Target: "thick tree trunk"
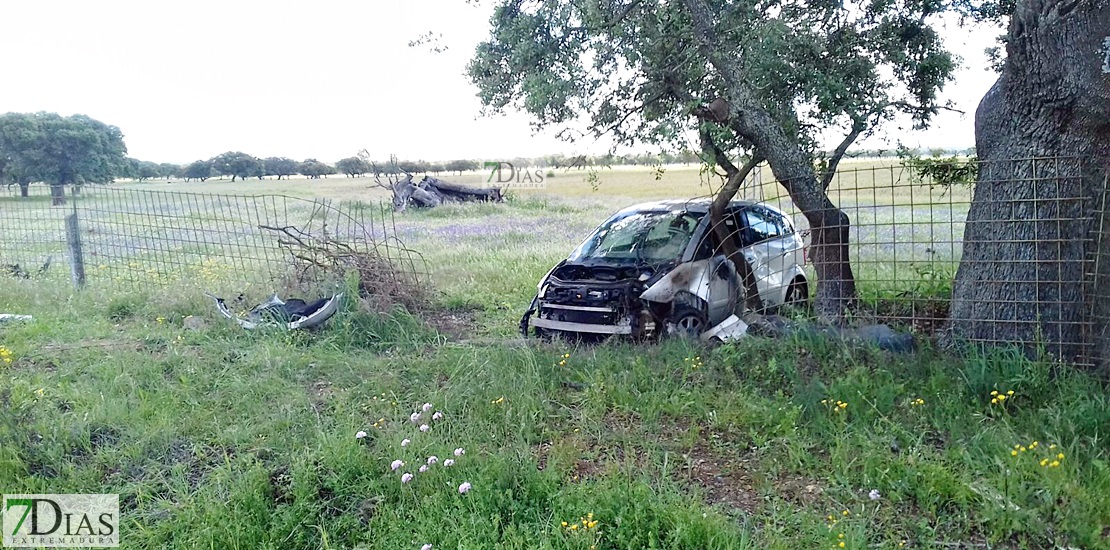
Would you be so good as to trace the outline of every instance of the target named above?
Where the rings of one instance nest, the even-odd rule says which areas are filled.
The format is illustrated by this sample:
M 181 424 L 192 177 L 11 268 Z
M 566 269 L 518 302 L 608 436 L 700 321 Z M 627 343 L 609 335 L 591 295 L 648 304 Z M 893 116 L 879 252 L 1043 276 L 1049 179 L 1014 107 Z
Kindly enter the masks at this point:
M 50 187 L 52 202 L 53 207 L 54 206 L 66 205 L 65 184 L 58 185 L 51 184 Z
M 976 149 L 982 163 L 965 229 L 963 255 L 954 286 L 948 334 L 955 342 L 1015 343 L 1031 354 L 1041 349 L 1066 360 L 1083 360 L 1101 349 L 1103 357 L 1110 348 L 1110 339 L 1105 329 L 1094 338 L 1088 329 L 1090 321 L 1101 319 L 1095 326 L 1105 326 L 1110 314 L 1110 294 L 1107 290 L 1110 240 L 1099 233 L 1099 209 L 1104 195 L 1110 152 L 1110 70 L 1104 71 L 1104 42 L 1110 34 L 1110 1 L 1028 0 L 1019 3 L 1009 25 L 1007 59 L 1001 77 L 983 99 L 976 114 Z M 1096 256 L 1101 256 L 1095 282 L 1087 276 Z M 1096 350 L 1086 349 L 1083 342 L 1098 344 Z
M 29 197 L 29 183 L 19 182 L 20 192 L 20 196 L 24 198 Z

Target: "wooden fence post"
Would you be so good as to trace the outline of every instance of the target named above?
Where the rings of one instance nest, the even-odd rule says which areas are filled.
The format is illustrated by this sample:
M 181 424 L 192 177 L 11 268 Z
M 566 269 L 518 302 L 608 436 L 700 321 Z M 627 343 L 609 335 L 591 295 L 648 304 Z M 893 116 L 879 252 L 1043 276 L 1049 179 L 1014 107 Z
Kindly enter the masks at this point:
M 66 239 L 71 269 L 71 276 L 75 288 L 80 289 L 85 285 L 86 279 L 85 269 L 83 261 L 82 245 L 78 222 L 77 207 L 77 200 L 72 200 L 73 205 L 72 212 L 65 218 Z

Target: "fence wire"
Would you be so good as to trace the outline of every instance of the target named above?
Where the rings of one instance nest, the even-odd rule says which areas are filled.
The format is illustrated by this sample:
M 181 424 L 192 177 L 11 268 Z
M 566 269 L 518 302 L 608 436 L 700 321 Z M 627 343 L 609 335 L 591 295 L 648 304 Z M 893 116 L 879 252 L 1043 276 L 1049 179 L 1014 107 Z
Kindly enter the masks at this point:
M 209 292 L 253 295 L 279 290 L 293 272 L 295 249 L 281 245 L 290 228 L 298 234 L 341 242 L 353 252 L 368 254 L 391 264 L 393 276 L 418 285 L 426 270 L 421 257 L 395 238 L 393 211 L 386 205 L 298 198 L 278 195 L 250 196 L 153 191 L 104 186 L 86 186 L 77 194 L 69 196 L 67 206 L 52 206 L 48 187 L 32 185 L 22 197 L 18 187 L 0 188 L 0 267 L 9 277 L 71 279 L 75 268 L 82 266 L 88 285 L 137 287 L 141 288 L 194 287 Z M 67 238 L 66 219 L 73 217 L 78 231 Z M 75 262 L 72 250 L 76 241 L 80 248 L 80 258 Z
M 1095 364 L 1110 356 L 1110 342 L 1099 346 L 1110 334 L 1110 296 L 1110 261 L 1099 261 L 1104 224 L 1105 185 L 1091 187 L 1083 160 L 1072 155 L 987 162 L 959 159 L 912 164 L 876 162 L 876 166 L 838 170 L 826 190 L 831 201 L 849 217 L 849 256 L 859 298 L 852 310 L 858 322 L 888 323 L 929 336 L 945 336 L 940 331 L 956 326 L 964 342 L 985 346 L 1016 345 L 1029 351 L 1083 364 Z M 788 214 L 809 242 L 809 222 L 780 183 L 756 171 L 743 183 L 738 198 L 773 205 Z M 807 267 L 810 292 L 817 277 L 812 265 Z M 964 270 L 963 289 L 955 287 L 957 270 Z M 964 299 L 953 302 L 954 292 Z

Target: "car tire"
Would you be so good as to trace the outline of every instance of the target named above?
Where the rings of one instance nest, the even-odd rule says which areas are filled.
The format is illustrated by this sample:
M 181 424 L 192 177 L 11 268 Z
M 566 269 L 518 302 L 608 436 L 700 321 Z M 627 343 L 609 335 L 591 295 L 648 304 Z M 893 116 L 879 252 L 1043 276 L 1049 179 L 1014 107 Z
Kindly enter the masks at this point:
M 706 314 L 698 308 L 688 305 L 681 304 L 675 305 L 665 324 L 668 335 L 696 339 L 709 328 Z
M 809 299 L 807 283 L 803 278 L 797 277 L 791 283 L 787 290 L 783 305 L 789 307 L 795 307 L 804 308 L 808 306 Z

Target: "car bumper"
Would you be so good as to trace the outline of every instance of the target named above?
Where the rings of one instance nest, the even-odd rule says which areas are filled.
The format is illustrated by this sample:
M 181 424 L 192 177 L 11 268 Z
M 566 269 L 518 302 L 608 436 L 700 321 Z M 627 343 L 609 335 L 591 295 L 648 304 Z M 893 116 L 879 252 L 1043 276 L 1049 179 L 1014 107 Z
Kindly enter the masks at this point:
M 590 324 L 561 321 L 539 318 L 535 318 L 531 320 L 531 326 L 547 330 L 553 330 L 565 332 L 618 335 L 629 335 L 633 333 L 633 328 L 630 322 L 620 324 L 610 325 Z

